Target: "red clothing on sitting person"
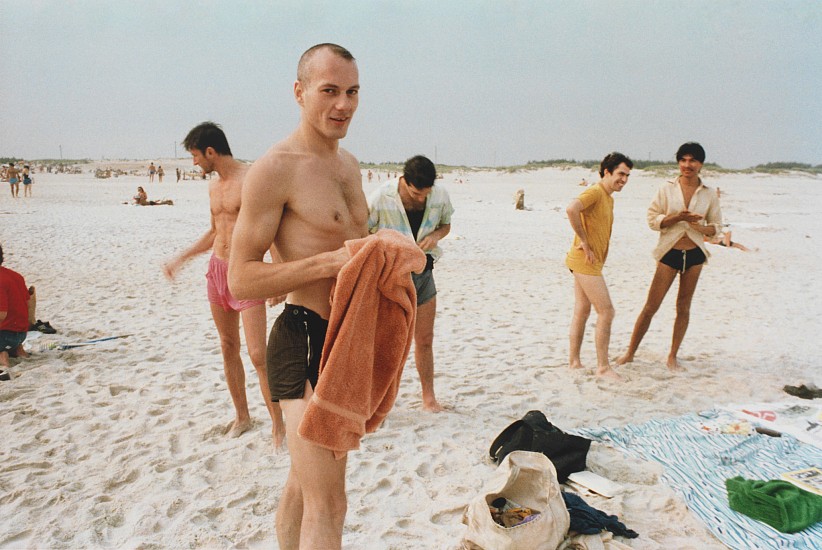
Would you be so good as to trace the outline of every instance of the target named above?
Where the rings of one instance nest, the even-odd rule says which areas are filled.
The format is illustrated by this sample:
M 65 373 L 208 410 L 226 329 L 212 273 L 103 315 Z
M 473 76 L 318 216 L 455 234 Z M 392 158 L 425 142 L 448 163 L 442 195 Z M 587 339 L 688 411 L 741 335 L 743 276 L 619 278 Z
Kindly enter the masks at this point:
M 29 293 L 24 278 L 17 272 L 0 266 L 0 312 L 6 312 L 7 314 L 4 320 L 0 321 L 0 330 L 16 332 L 27 332 L 29 327 L 28 316 L 28 307 Z

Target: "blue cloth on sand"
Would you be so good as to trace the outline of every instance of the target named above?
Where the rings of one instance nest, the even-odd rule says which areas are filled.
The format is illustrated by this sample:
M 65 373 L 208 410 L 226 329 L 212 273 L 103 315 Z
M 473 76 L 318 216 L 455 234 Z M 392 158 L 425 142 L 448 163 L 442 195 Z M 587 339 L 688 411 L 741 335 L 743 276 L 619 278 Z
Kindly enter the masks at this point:
M 726 479 L 741 476 L 751 479 L 777 479 L 784 473 L 822 464 L 822 450 L 784 434 L 780 437 L 770 437 L 762 434 L 740 435 L 709 432 L 702 428 L 706 416 L 691 414 L 673 418 L 652 420 L 640 425 L 628 425 L 618 428 L 585 428 L 568 430 L 596 441 L 607 443 L 633 456 L 658 462 L 664 466 L 662 478 L 683 499 L 690 510 L 697 515 L 719 540 L 731 548 L 749 550 L 756 549 L 769 550 L 774 548 L 819 549 L 822 538 L 822 522 L 794 534 L 781 533 L 762 523 L 730 509 L 725 484 Z M 717 417 L 727 417 L 728 422 L 739 422 L 732 414 L 722 411 L 709 411 L 715 421 Z

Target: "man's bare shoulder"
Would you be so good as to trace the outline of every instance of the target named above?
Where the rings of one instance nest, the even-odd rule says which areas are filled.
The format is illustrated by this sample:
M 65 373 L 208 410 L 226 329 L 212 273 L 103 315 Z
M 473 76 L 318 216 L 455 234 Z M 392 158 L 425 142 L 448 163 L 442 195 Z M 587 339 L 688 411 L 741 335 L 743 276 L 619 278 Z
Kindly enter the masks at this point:
M 286 139 L 273 145 L 249 167 L 248 178 L 257 182 L 257 185 L 266 185 L 281 187 L 290 183 L 301 162 L 305 161 L 306 155 L 293 145 L 290 140 Z
M 359 163 L 355 156 L 346 150 L 341 148 L 340 150 L 340 154 L 343 160 L 346 164 L 346 167 L 354 169 L 358 172 L 360 171 Z

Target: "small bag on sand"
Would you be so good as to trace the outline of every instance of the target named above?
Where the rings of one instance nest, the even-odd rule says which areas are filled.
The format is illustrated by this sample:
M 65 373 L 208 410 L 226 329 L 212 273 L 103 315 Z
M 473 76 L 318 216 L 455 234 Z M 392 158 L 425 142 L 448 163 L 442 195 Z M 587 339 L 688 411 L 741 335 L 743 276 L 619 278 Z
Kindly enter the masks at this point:
M 529 412 L 521 419 L 516 421 L 503 430 L 494 441 L 489 450 L 489 457 L 499 464 L 509 452 L 516 450 L 524 450 L 542 453 L 550 459 L 556 470 L 559 482 L 563 484 L 571 473 L 586 470 L 586 459 L 591 443 L 588 439 L 564 432 L 549 422 L 541 411 L 535 410 Z
M 542 454 L 525 451 L 514 451 L 507 455 L 478 496 L 471 501 L 463 518 L 468 527 L 462 542 L 462 548 L 469 550 L 555 550 L 566 536 L 570 523 L 569 514 L 562 498 L 554 467 L 550 460 Z M 506 528 L 496 523 L 492 517 L 490 509 L 491 503 L 501 497 L 540 513 L 531 520 L 515 526 Z

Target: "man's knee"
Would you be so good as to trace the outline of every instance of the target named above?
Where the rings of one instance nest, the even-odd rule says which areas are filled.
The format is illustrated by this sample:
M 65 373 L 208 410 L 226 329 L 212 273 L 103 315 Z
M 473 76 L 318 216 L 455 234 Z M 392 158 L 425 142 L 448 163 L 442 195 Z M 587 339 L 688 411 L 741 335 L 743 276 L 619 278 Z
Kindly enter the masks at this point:
M 574 309 L 574 314 L 578 317 L 585 320 L 590 316 L 591 308 L 591 304 L 589 303 L 585 304 L 581 304 L 577 303 Z
M 597 313 L 598 318 L 604 322 L 611 323 L 615 316 L 615 309 L 612 305 L 608 305 L 608 306 L 601 308 Z
M 249 348 L 248 353 L 251 361 L 257 371 L 263 373 L 267 373 L 266 360 L 266 351 L 264 348 L 258 349 L 253 349 Z
M 678 317 L 685 318 L 689 317 L 690 313 L 690 308 L 691 306 L 690 302 L 683 302 L 677 301 L 676 308 L 676 313 Z
M 644 317 L 649 319 L 653 317 L 659 309 L 662 303 L 646 303 L 641 311 L 640 316 Z
M 416 334 L 414 337 L 415 350 L 424 351 L 431 351 L 433 347 L 434 334 L 432 329 L 432 331 L 424 331 L 420 334 Z
M 240 343 L 239 338 L 228 336 L 222 336 L 221 339 L 221 347 L 222 353 L 224 357 L 239 355 L 240 351 Z
M 322 494 L 314 495 L 303 493 L 303 501 L 306 513 L 313 513 L 318 515 L 319 517 L 326 518 L 332 521 L 342 521 L 347 513 L 347 499 L 344 490 L 339 491 L 329 491 Z

